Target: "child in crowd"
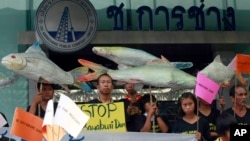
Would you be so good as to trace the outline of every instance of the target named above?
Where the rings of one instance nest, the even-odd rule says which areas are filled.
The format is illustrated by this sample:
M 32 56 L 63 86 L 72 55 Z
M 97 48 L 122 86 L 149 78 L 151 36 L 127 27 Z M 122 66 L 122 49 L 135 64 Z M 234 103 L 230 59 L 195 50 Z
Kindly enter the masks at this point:
M 178 100 L 178 102 L 179 116 L 175 122 L 174 124 L 173 131 L 175 133 L 195 134 L 195 138 L 199 141 L 211 141 L 209 126 L 209 122 L 202 117 L 199 117 L 197 114 L 197 100 L 194 94 L 190 92 L 184 92 Z

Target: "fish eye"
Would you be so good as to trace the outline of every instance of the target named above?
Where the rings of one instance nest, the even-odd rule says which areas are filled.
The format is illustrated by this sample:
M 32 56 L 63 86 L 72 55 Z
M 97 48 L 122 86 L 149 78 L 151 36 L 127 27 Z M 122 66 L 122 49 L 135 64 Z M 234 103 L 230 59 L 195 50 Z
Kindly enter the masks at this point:
M 11 58 L 15 59 L 17 57 L 15 55 L 11 55 Z

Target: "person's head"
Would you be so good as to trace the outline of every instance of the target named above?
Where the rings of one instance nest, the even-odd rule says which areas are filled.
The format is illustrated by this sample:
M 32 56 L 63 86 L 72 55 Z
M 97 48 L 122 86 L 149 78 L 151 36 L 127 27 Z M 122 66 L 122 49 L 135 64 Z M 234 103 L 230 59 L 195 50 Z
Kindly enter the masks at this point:
M 131 83 L 126 83 L 124 86 L 125 90 L 129 93 L 127 94 L 135 94 L 136 92 L 134 88 L 135 84 Z
M 42 95 L 43 102 L 44 101 L 48 101 L 53 98 L 54 94 L 55 85 L 53 84 L 46 83 L 42 83 L 38 82 L 37 85 L 37 89 Z
M 114 87 L 113 85 L 113 81 L 110 75 L 106 74 L 104 74 L 100 75 L 97 79 L 97 89 L 99 90 L 100 94 L 108 95 L 111 94 L 112 91 Z
M 219 137 L 223 138 L 223 141 L 230 141 L 230 126 L 235 125 L 239 124 L 238 123 L 236 119 L 235 120 L 234 116 L 228 113 L 223 113 L 217 118 L 216 123 L 216 132 L 218 133 Z
M 211 106 L 211 104 L 210 104 L 201 98 L 198 97 L 197 100 L 198 100 L 200 105 L 209 106 Z
M 156 100 L 157 101 L 154 95 L 150 94 L 144 94 L 140 100 L 139 103 L 140 107 L 140 111 L 141 109 L 142 113 L 144 113 L 149 109 L 147 108 L 151 105 L 150 104 L 154 103 L 152 104 L 156 104 Z
M 231 100 L 235 105 L 240 106 L 244 106 L 246 105 L 247 97 L 247 91 L 245 87 L 241 85 L 235 85 L 231 87 L 229 92 Z
M 181 115 L 181 117 L 188 114 L 196 114 L 197 108 L 197 100 L 194 94 L 190 92 L 185 92 L 179 97 L 178 102 L 178 112 L 180 117 Z

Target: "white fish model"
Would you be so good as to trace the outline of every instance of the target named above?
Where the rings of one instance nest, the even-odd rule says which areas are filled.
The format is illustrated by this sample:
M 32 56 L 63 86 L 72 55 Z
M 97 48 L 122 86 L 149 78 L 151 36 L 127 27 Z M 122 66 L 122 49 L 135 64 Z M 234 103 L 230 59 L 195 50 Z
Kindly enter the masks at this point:
M 100 47 L 96 46 L 92 48 L 92 50 L 93 52 L 98 55 L 108 59 L 116 63 L 117 64 L 119 69 L 122 68 L 138 66 L 144 65 L 148 63 L 149 62 L 156 60 L 161 63 L 169 63 L 175 67 L 180 69 L 184 69 L 189 68 L 193 66 L 193 63 L 191 62 L 170 62 L 165 58 L 162 56 L 159 58 L 147 52 L 142 50 L 125 47 L 121 47 L 117 46 L 113 47 Z
M 229 68 L 229 67 L 224 65 L 221 60 L 220 55 L 217 55 L 211 63 L 202 70 L 200 72 L 205 75 L 209 78 L 213 80 L 219 84 L 220 84 L 221 87 L 229 87 L 231 84 L 231 79 L 234 77 L 235 71 Z
M 2 58 L 1 63 L 8 69 L 26 78 L 36 81 L 40 81 L 55 84 L 61 85 L 62 87 L 67 89 L 68 84 L 69 85 L 73 85 L 77 87 L 81 88 L 89 92 L 91 92 L 92 91 L 90 87 L 85 83 L 78 83 L 76 80 L 79 76 L 88 72 L 88 68 L 84 67 L 82 67 L 76 68 L 68 72 L 66 72 L 56 65 L 55 63 L 48 59 L 44 52 L 41 50 L 39 41 L 37 41 L 31 46 L 23 53 L 12 53 Z
M 12 76 L 4 78 L 0 78 L 0 89 L 6 87 L 7 87 L 13 84 L 19 77 L 17 74 L 15 74 Z
M 79 83 L 80 82 L 85 82 L 89 81 L 96 80 L 99 75 L 103 73 L 107 73 L 108 74 L 115 80 L 121 81 L 138 84 L 138 83 L 150 86 L 157 87 L 167 88 L 171 88 L 171 90 L 186 89 L 186 88 L 191 89 L 195 88 L 196 81 L 196 77 L 193 76 L 179 69 L 167 65 L 163 65 L 158 63 L 152 63 L 135 67 L 120 69 L 122 70 L 112 70 L 107 68 L 103 66 L 87 60 L 82 59 L 78 59 L 78 62 L 84 66 L 85 66 L 93 70 L 95 72 L 84 75 L 78 78 Z

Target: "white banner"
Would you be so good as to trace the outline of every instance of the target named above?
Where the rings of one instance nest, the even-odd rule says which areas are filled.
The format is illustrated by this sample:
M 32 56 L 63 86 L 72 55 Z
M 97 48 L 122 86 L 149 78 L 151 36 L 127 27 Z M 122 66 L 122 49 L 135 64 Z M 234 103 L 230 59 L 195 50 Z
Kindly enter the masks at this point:
M 195 136 L 190 134 L 184 134 L 164 133 L 155 133 L 135 132 L 114 132 L 96 131 L 82 131 L 77 138 L 74 138 L 68 134 L 67 134 L 63 137 L 61 141 L 129 141 L 127 140 L 136 141 L 196 141 Z M 1 127 L 3 128 L 0 128 L 0 135 L 3 136 L 8 137 L 15 140 L 16 141 L 25 141 L 20 138 L 17 137 L 10 134 L 10 128 L 5 127 Z M 46 139 L 42 140 L 45 141 L 45 140 Z

